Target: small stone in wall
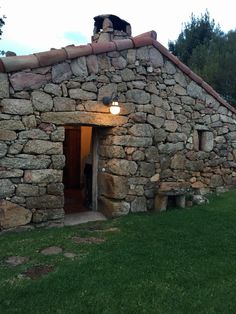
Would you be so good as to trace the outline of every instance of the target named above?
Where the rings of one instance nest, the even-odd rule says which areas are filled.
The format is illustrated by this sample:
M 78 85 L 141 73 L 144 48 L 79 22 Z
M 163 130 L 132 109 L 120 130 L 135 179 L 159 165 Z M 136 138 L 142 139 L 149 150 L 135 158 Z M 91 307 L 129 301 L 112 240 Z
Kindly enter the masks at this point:
M 143 212 L 147 211 L 146 202 L 146 198 L 141 196 L 142 197 L 136 197 L 134 201 L 131 204 L 131 212 Z
M 150 178 L 151 183 L 152 182 L 158 182 L 160 178 L 160 174 L 158 173 L 154 175 Z
M 8 179 L 0 179 L 0 198 L 9 197 L 7 196 L 12 196 L 14 194 L 15 188 L 14 184 Z
M 32 92 L 32 100 L 34 108 L 38 111 L 42 112 L 46 111 L 50 111 L 52 109 L 53 105 L 52 97 L 49 95 L 43 92 L 39 91 L 36 91 Z
M 5 156 L 7 153 L 7 145 L 5 143 L 1 143 L 0 141 L 0 158 Z
M 0 98 L 8 98 L 9 96 L 9 85 L 8 78 L 7 74 L 3 73 L 0 73 Z

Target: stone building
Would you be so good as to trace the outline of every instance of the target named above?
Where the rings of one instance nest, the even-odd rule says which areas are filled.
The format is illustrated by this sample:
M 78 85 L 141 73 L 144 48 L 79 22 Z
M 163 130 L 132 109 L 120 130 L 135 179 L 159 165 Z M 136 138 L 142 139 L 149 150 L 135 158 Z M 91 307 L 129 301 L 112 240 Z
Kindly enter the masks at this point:
M 165 210 L 171 200 L 184 208 L 186 196 L 235 187 L 236 183 L 236 110 L 223 99 L 205 82 L 174 56 L 156 40 L 156 34 L 153 30 L 132 38 L 130 24 L 113 15 L 102 15 L 94 18 L 94 31 L 91 44 L 80 46 L 70 46 L 29 55 L 4 57 L 0 60 L 0 228 L 7 228 L 30 223 L 39 224 L 54 222 L 63 222 L 64 214 L 77 207 L 70 209 L 70 200 L 78 204 L 77 208 L 86 208 L 84 197 L 85 178 L 84 173 L 86 157 L 89 153 L 92 157 L 91 210 L 99 210 L 109 217 L 113 217 L 133 212 L 152 210 Z M 103 101 L 114 95 L 118 100 L 121 110 L 118 115 L 112 115 L 109 111 L 109 101 Z

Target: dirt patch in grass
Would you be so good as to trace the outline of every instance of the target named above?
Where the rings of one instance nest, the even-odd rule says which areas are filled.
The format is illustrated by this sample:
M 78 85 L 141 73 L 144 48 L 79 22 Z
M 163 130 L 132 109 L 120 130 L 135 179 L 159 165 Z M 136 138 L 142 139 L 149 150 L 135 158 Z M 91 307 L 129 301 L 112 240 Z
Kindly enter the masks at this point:
M 48 274 L 49 273 L 54 271 L 54 267 L 50 265 L 38 265 L 27 269 L 23 274 L 23 275 L 32 279 L 37 279 L 42 277 Z
M 105 242 L 105 239 L 93 237 L 82 237 L 76 236 L 71 239 L 76 243 L 81 244 L 99 244 Z

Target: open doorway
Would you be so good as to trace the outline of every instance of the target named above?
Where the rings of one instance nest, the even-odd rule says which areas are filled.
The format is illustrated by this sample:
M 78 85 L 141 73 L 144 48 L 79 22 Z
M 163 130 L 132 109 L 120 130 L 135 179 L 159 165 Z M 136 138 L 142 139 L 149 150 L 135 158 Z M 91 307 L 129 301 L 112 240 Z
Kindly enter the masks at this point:
M 65 139 L 63 147 L 64 154 L 66 159 L 63 175 L 64 190 L 65 202 L 64 209 L 66 214 L 72 213 L 76 213 L 86 211 L 92 209 L 92 132 L 92 127 L 88 126 L 75 126 L 67 125 L 65 128 Z

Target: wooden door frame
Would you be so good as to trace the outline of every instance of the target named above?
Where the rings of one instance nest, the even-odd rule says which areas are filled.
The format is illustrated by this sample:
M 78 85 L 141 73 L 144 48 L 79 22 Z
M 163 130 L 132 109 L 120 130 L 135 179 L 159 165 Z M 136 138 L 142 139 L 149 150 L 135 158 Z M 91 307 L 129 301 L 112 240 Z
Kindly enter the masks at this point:
M 92 209 L 93 211 L 97 211 L 98 209 L 98 199 L 97 201 L 98 193 L 97 179 L 98 169 L 98 146 L 99 142 L 98 137 L 98 128 L 94 127 L 93 126 L 92 133 Z

